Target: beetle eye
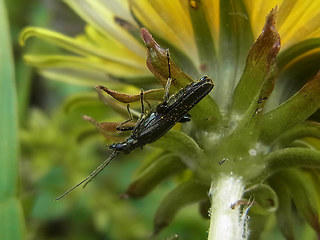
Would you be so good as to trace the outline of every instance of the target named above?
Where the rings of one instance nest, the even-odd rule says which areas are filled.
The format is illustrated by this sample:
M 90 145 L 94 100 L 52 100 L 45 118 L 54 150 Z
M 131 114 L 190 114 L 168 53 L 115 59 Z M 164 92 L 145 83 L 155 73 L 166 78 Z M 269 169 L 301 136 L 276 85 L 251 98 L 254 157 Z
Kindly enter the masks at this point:
M 200 78 L 200 81 L 202 81 L 208 78 L 207 76 L 204 76 Z
M 124 150 L 126 148 L 127 144 L 128 143 L 118 143 L 115 145 L 115 149 L 119 151 Z

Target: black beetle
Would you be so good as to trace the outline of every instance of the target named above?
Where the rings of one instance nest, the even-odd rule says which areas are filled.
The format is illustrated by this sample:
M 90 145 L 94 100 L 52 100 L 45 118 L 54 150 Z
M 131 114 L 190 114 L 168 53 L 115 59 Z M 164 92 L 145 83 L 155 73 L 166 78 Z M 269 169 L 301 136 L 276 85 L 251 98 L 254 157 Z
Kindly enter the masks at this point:
M 109 148 L 114 150 L 107 160 L 106 160 L 86 178 L 56 199 L 57 201 L 69 193 L 84 182 L 84 187 L 100 172 L 110 163 L 113 158 L 121 152 L 128 153 L 137 148 L 141 148 L 145 145 L 156 141 L 169 131 L 177 122 L 185 122 L 190 121 L 190 116 L 187 112 L 190 110 L 211 91 L 214 85 L 212 80 L 205 76 L 199 80 L 191 83 L 180 90 L 173 95 L 169 97 L 170 86 L 172 81 L 170 67 L 169 53 L 167 52 L 169 75 L 165 89 L 164 100 L 149 111 L 145 113 L 143 101 L 143 92 L 142 90 L 140 96 L 142 112 L 140 117 L 134 127 L 125 127 L 124 124 L 132 120 L 132 116 L 129 109 L 129 104 L 127 107 L 130 117 L 131 118 L 119 124 L 117 129 L 123 131 L 132 130 L 131 135 L 124 142 L 111 144 Z M 104 90 L 104 86 L 99 86 L 100 89 Z
M 132 131 L 132 134 L 124 142 L 111 144 L 108 148 L 126 153 L 130 153 L 134 149 L 142 147 L 147 144 L 154 142 L 165 134 L 178 122 L 182 119 L 184 122 L 188 117 L 188 111 L 192 109 L 196 104 L 210 92 L 213 87 L 213 83 L 212 80 L 206 77 L 202 77 L 199 81 L 194 82 L 188 85 L 169 98 L 168 100 L 161 103 L 152 109 L 146 114 L 141 116 Z

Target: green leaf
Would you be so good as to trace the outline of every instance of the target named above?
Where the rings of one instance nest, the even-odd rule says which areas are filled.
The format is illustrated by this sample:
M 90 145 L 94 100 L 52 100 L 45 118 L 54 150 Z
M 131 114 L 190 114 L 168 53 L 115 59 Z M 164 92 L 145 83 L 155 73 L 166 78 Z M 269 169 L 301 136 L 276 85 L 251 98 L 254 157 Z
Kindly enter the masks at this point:
M 276 212 L 277 222 L 284 237 L 289 240 L 294 240 L 294 224 L 292 210 L 292 203 L 288 189 L 280 177 L 276 175 L 272 176 L 268 181 L 271 185 L 271 186 L 276 192 L 278 198 L 279 206 Z
M 205 5 L 200 1 L 196 2 L 194 6 L 190 4 L 188 5 L 189 13 L 191 19 L 197 47 L 200 61 L 200 65 L 199 67 L 202 72 L 212 77 L 217 75 L 217 63 L 216 58 L 217 60 L 216 52 L 214 46 L 214 40 L 212 37 L 209 23 L 206 18 L 205 13 Z
M 174 153 L 181 157 L 183 162 L 191 169 L 194 169 L 197 160 L 205 158 L 203 151 L 194 140 L 189 136 L 184 133 L 177 131 L 171 130 L 157 141 L 151 144 L 151 146 L 162 148 Z
M 279 175 L 286 185 L 289 190 L 291 197 L 293 200 L 297 209 L 303 216 L 311 227 L 316 231 L 318 237 L 320 237 L 320 233 L 319 210 L 319 202 L 320 200 L 317 194 L 317 190 L 319 183 L 312 182 L 312 179 L 308 173 L 301 170 L 293 169 L 288 170 L 280 171 Z
M 261 174 L 259 177 L 260 180 L 263 180 L 281 170 L 293 167 L 298 168 L 296 167 L 315 168 L 320 168 L 320 151 L 304 148 L 292 147 L 294 148 L 289 148 L 281 149 L 271 153 L 267 154 L 263 160 L 266 164 L 265 170 Z
M 174 63 L 182 69 L 183 69 L 185 73 L 186 73 L 194 79 L 198 79 L 198 78 L 202 77 L 202 75 L 199 71 L 197 67 L 196 67 L 193 59 L 190 59 L 188 55 L 184 52 L 178 48 L 174 46 L 174 44 L 158 35 L 157 32 L 152 32 L 152 36 L 156 39 L 158 44 L 170 50 L 170 59 L 172 59 Z
M 249 213 L 250 217 L 249 223 L 250 229 L 250 239 L 259 240 L 265 231 L 266 230 L 268 230 L 268 226 L 271 218 L 272 218 L 272 215 L 266 215 L 256 214 L 253 212 L 251 212 L 251 208 Z
M 308 170 L 308 173 L 310 173 L 310 177 L 311 177 L 314 184 L 317 185 L 320 181 L 320 169 L 315 169 L 311 170 Z M 318 196 L 319 200 L 320 198 L 320 188 L 316 188 L 317 191 L 316 192 Z M 319 204 L 320 206 L 320 203 Z
M 273 144 L 283 146 L 287 146 L 295 140 L 307 137 L 313 137 L 319 139 L 320 139 L 320 123 L 316 122 L 306 121 L 292 128 L 280 135 L 278 139 L 275 140 Z
M 0 239 L 17 240 L 26 239 L 26 233 L 23 216 L 23 210 L 20 202 L 15 198 L 7 198 L 7 200 L 5 201 L 1 201 L 0 206 L 0 217 L 1 221 L 0 228 Z
M 138 167 L 134 173 L 134 178 L 136 178 L 145 171 L 148 167 L 152 165 L 154 161 L 155 161 L 162 156 L 166 154 L 166 151 L 162 149 L 158 148 L 159 149 L 154 149 L 147 154 L 142 160 Z
M 131 183 L 129 187 L 125 193 L 126 196 L 135 198 L 142 197 L 149 193 L 152 190 L 162 181 L 176 173 L 180 172 L 186 168 L 186 167 L 181 161 L 179 157 L 173 154 L 168 154 L 159 158 L 154 162 L 146 169 Z
M 202 130 L 207 130 L 216 128 L 219 123 L 221 123 L 222 119 L 222 115 L 221 114 L 218 106 L 210 95 L 207 95 L 206 97 L 201 100 L 198 104 L 194 106 L 194 108 L 190 110 L 190 113 L 192 117 L 192 122 L 195 126 L 196 129 L 197 127 L 197 131 Z
M 18 112 L 20 123 L 22 123 L 25 121 L 25 117 L 24 117 L 27 113 L 29 104 L 30 96 L 30 91 L 32 79 L 32 74 L 33 72 L 29 65 L 28 67 L 21 58 L 20 60 L 15 63 L 17 76 L 16 77 L 17 81 L 17 85 L 18 105 L 19 110 Z
M 161 48 L 151 35 L 148 30 L 143 28 L 141 32 L 142 37 L 148 49 L 147 65 L 149 69 L 155 76 L 161 84 L 161 85 L 165 87 L 169 76 L 169 69 L 167 55 L 167 50 Z M 194 81 L 193 79 L 185 73 L 170 59 L 170 67 L 171 75 L 174 80 L 171 85 L 170 90 L 174 92 Z
M 6 33 L 1 34 L 0 41 L 1 46 L 0 57 L 1 64 L 0 73 L 0 102 L 1 106 L 0 111 L 1 111 L 0 126 L 0 135 L 2 139 L 0 143 L 0 166 L 1 171 L 0 178 L 0 201 L 5 199 L 8 197 L 12 197 L 17 193 L 18 167 L 19 152 L 18 135 L 17 109 L 16 88 L 15 84 L 14 67 L 9 36 L 8 25 L 5 9 L 4 2 L 1 0 L 0 13 L 0 26 Z
M 218 54 L 219 60 L 219 84 L 217 84 L 216 99 L 219 99 L 218 105 L 224 110 L 231 104 L 226 98 L 226 96 L 231 96 L 234 90 L 234 88 L 242 73 L 246 57 L 251 46 L 254 41 L 253 36 L 247 11 L 244 5 L 243 1 L 233 0 L 227 0 L 223 1 L 219 1 L 220 5 L 220 9 L 219 50 Z
M 210 215 L 209 212 L 211 205 L 210 200 L 209 198 L 204 200 L 199 203 L 199 211 L 201 215 L 204 219 L 210 219 Z
M 271 213 L 276 211 L 278 207 L 278 199 L 276 194 L 274 190 L 269 186 L 265 184 L 257 184 L 250 187 L 244 191 L 244 195 L 247 199 L 251 199 L 254 201 L 254 205 L 252 207 L 252 211 L 253 211 L 258 214 L 263 214 L 263 215 Z
M 18 128 L 17 100 L 14 71 L 14 67 L 10 37 L 10 33 L 5 4 L 4 0 L 0 0 L 0 27 L 1 31 L 0 40 L 1 49 L 0 54 L 0 113 L 0 134 L 1 138 L 0 145 L 0 215 L 1 222 L 0 227 L 0 238 L 13 240 L 24 239 L 24 230 L 23 215 L 21 207 L 16 195 L 18 191 L 19 151 Z
M 283 68 L 280 73 L 278 77 L 278 81 L 275 90 L 274 96 L 277 98 L 278 104 L 282 103 L 294 94 L 308 81 L 319 71 L 320 67 L 320 48 L 307 52 L 298 57 L 294 59 Z
M 166 239 L 167 240 L 178 240 L 181 238 L 176 234 L 174 234 L 174 235 Z
M 156 213 L 154 223 L 154 235 L 158 234 L 163 228 L 170 224 L 173 219 L 178 212 L 184 207 L 193 203 L 199 202 L 204 199 L 208 198 L 207 193 L 209 187 L 202 185 L 198 183 L 193 180 L 189 180 L 181 184 L 171 191 L 162 201 Z
M 286 101 L 275 109 L 267 113 L 262 117 L 261 122 L 262 129 L 261 130 L 261 137 L 265 142 L 269 142 L 273 140 L 281 134 L 292 127 L 304 121 L 316 111 L 320 106 L 320 71 L 314 78 L 304 85 L 300 91 Z
M 98 94 L 93 91 L 91 92 L 87 92 L 77 93 L 70 96 L 63 102 L 62 109 L 65 113 L 69 113 L 73 109 L 79 107 L 77 106 L 90 105 L 95 105 L 100 103 L 97 95 Z
M 294 60 L 307 52 L 315 49 L 320 48 L 320 38 L 314 38 L 312 39 L 308 39 L 298 43 L 288 48 L 283 51 L 281 51 L 277 58 L 278 59 L 278 63 L 279 69 L 283 69 L 287 65 Z
M 269 96 L 272 90 L 274 84 L 273 81 L 273 73 L 275 69 L 276 57 L 280 49 L 280 37 L 278 33 L 275 29 L 275 23 L 277 14 L 276 9 L 273 9 L 267 17 L 264 29 L 252 47 L 249 53 L 243 74 L 234 92 L 232 107 L 233 114 L 240 115 L 244 115 L 248 110 L 250 118 L 259 105 L 259 98 L 263 99 Z M 262 106 L 261 102 L 259 107 L 261 108 Z

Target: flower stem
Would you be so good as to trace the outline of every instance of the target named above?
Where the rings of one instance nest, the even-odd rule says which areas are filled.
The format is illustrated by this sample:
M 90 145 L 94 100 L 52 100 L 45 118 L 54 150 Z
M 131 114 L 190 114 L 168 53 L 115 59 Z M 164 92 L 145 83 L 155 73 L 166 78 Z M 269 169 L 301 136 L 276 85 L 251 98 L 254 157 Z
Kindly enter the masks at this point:
M 221 176 L 211 183 L 211 188 L 209 194 L 211 198 L 211 215 L 209 234 L 208 240 L 218 240 L 222 239 L 224 240 L 247 239 L 247 221 L 246 210 L 241 210 L 240 205 L 237 201 L 241 200 L 244 188 L 244 182 L 240 177 L 236 177 L 232 175 L 219 175 Z

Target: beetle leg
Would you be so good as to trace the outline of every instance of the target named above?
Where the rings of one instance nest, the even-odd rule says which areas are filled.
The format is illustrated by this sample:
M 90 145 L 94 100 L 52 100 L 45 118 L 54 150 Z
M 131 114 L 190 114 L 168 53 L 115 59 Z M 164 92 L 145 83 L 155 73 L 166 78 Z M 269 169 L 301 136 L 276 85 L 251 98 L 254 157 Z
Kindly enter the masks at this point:
M 164 91 L 165 91 L 164 98 L 163 102 L 166 103 L 167 103 L 168 99 L 169 99 L 169 95 L 171 83 L 172 82 L 171 71 L 170 57 L 169 50 L 166 51 L 167 56 L 168 70 L 168 77 Z
M 120 123 L 116 128 L 117 130 L 124 131 L 132 130 L 134 127 L 135 126 L 131 126 L 123 127 L 123 125 L 133 120 L 133 117 L 131 112 L 130 111 L 130 106 L 131 105 L 127 104 L 127 110 L 129 115 L 129 119 L 126 120 Z
M 187 113 L 177 122 L 184 123 L 191 121 L 191 115 L 188 113 Z
M 125 127 L 121 126 L 119 125 L 121 124 L 119 124 L 116 129 L 120 131 L 129 131 L 134 129 L 134 126 L 126 126 L 128 127 L 124 126 Z
M 144 102 L 147 103 L 149 109 L 153 108 L 152 107 L 150 103 L 146 100 L 144 98 Z
M 141 117 L 145 114 L 144 101 L 144 92 L 142 88 L 140 94 L 141 109 Z
M 171 84 L 172 80 L 172 78 L 168 78 L 167 81 L 164 91 L 165 91 L 163 102 L 166 103 L 168 102 L 170 89 Z

